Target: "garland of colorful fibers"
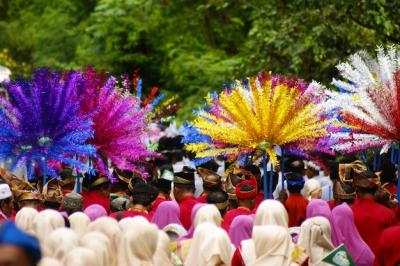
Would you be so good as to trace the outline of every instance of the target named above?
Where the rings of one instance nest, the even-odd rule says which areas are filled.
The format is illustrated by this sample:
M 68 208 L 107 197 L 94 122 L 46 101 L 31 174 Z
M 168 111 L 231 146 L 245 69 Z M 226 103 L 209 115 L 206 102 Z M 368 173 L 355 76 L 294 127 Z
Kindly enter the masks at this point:
M 328 110 L 336 110 L 338 112 L 343 128 L 350 128 L 352 132 L 340 132 L 332 135 L 340 141 L 333 147 L 338 151 L 345 152 L 352 152 L 362 150 L 373 147 L 382 147 L 381 153 L 387 152 L 392 144 L 392 153 L 397 149 L 397 162 L 399 163 L 400 151 L 398 145 L 400 138 L 400 55 L 396 49 L 392 46 L 385 49 L 378 47 L 377 52 L 377 58 L 372 58 L 364 52 L 359 52 L 351 56 L 349 61 L 338 65 L 337 67 L 343 77 L 346 81 L 334 80 L 333 84 L 339 88 L 339 92 L 329 92 L 330 99 L 326 104 Z M 397 197 L 400 204 L 400 179 L 398 179 L 398 188 Z M 397 163 L 393 155 L 392 157 L 392 163 Z M 400 167 L 398 167 L 398 176 L 400 176 Z
M 228 157 L 244 155 L 252 153 L 262 157 L 265 165 L 267 154 L 273 166 L 279 164 L 275 150 L 278 146 L 282 148 L 291 145 L 313 143 L 318 139 L 327 135 L 327 122 L 322 114 L 323 106 L 314 99 L 308 91 L 311 86 L 305 88 L 279 80 L 271 76 L 264 78 L 259 77 L 255 78 L 249 78 L 247 83 L 238 82 L 230 89 L 222 92 L 209 103 L 212 107 L 207 110 L 200 110 L 198 118 L 192 123 L 199 133 L 210 138 L 211 142 L 186 143 L 186 149 L 195 153 L 198 158 L 223 155 Z M 264 164 L 264 180 L 267 179 L 266 168 Z M 307 144 L 303 146 L 313 148 Z M 264 190 L 268 190 L 267 185 Z

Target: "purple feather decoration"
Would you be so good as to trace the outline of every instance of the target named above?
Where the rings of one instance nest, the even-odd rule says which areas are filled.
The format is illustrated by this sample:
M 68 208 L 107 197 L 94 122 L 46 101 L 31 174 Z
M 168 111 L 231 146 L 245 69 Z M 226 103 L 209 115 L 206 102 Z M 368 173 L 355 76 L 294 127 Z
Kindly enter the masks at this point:
M 0 125 L 0 159 L 6 160 L 11 159 L 13 167 L 25 164 L 28 174 L 28 178 L 32 177 L 33 169 L 40 169 L 42 175 L 56 176 L 53 162 L 63 163 L 79 169 L 85 169 L 85 165 L 73 157 L 87 156 L 95 152 L 94 147 L 86 143 L 93 135 L 91 118 L 79 114 L 80 108 L 77 98 L 77 92 L 83 85 L 83 79 L 80 73 L 72 73 L 64 78 L 59 73 L 44 69 L 35 72 L 32 80 L 20 80 L 7 84 L 6 88 L 9 99 L 1 98 Z

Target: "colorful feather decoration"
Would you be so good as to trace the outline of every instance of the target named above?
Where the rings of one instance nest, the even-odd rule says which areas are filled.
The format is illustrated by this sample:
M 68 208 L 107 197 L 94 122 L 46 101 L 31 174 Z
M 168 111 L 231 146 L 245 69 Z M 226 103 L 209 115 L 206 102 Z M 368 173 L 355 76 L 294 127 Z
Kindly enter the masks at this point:
M 340 92 L 329 92 L 330 100 L 326 101 L 327 109 L 334 110 L 338 113 L 339 127 L 350 129 L 352 131 L 342 132 L 338 132 L 331 135 L 338 139 L 338 143 L 333 147 L 337 150 L 344 152 L 352 152 L 374 147 L 383 147 L 386 151 L 390 145 L 395 142 L 400 141 L 400 54 L 393 46 L 386 49 L 378 46 L 376 58 L 371 58 L 366 52 L 359 52 L 351 56 L 349 61 L 338 65 L 337 67 L 345 81 L 333 79 L 333 84 L 340 88 Z
M 42 69 L 35 72 L 32 80 L 19 80 L 6 85 L 8 100 L 1 97 L 0 122 L 0 158 L 4 160 L 11 159 L 13 168 L 22 165 L 26 166 L 28 178 L 32 179 L 34 170 L 40 170 L 42 176 L 57 176 L 52 161 L 61 162 L 75 168 L 85 169 L 85 164 L 74 158 L 82 156 L 89 156 L 95 152 L 95 148 L 87 143 L 88 138 L 93 137 L 92 122 L 89 116 L 80 114 L 79 103 L 77 97 L 78 90 L 82 87 L 84 82 L 81 74 L 74 72 L 64 77 L 59 73 L 50 71 L 46 69 Z
M 95 91 L 92 97 L 86 96 L 82 98 L 81 106 L 89 106 L 85 101 L 94 101 L 94 110 L 85 110 L 92 115 L 94 134 L 94 138 L 88 142 L 97 148 L 97 156 L 92 158 L 95 162 L 96 169 L 106 175 L 108 168 L 107 160 L 111 161 L 112 165 L 122 170 L 129 170 L 144 174 L 143 167 L 146 163 L 148 157 L 156 156 L 157 154 L 148 150 L 145 141 L 148 133 L 147 122 L 146 118 L 150 108 L 141 108 L 139 99 L 125 94 L 117 88 L 117 81 L 114 77 L 110 77 L 102 87 Z
M 228 156 L 237 156 L 258 151 L 267 153 L 273 164 L 277 166 L 278 162 L 275 147 L 283 148 L 290 145 L 301 146 L 297 143 L 317 143 L 317 139 L 327 136 L 327 123 L 322 114 L 323 106 L 317 102 L 313 95 L 308 92 L 308 88 L 315 89 L 310 86 L 297 86 L 296 83 L 290 84 L 274 77 L 265 75 L 254 78 L 250 78 L 245 82 L 238 82 L 229 90 L 225 90 L 216 97 L 210 97 L 208 107 L 199 112 L 199 117 L 192 123 L 198 133 L 212 139 L 211 143 L 207 141 L 186 144 L 186 149 L 195 153 L 198 158 L 222 155 Z

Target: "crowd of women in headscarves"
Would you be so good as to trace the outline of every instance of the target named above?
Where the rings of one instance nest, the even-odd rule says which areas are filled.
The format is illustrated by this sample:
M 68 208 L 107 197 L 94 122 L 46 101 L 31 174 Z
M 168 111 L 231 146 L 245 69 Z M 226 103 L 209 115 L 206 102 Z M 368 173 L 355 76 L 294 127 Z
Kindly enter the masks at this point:
M 39 203 L 37 198 L 24 195 L 13 202 L 10 186 L 0 183 L 0 206 L 3 219 L 15 221 L 16 226 L 25 233 L 38 239 L 41 255 L 39 265 L 65 266 L 94 265 L 128 266 L 135 265 L 234 265 L 330 265 L 322 260 L 338 248 L 344 246 L 355 265 L 397 265 L 400 261 L 400 230 L 397 204 L 393 205 L 393 196 L 388 190 L 393 191 L 396 169 L 384 165 L 377 173 L 369 171 L 366 164 L 352 160 L 331 167 L 331 178 L 321 173 L 314 162 L 304 162 L 297 157 L 285 161 L 285 173 L 272 172 L 268 169 L 268 176 L 272 176 L 275 192 L 271 195 L 265 194 L 261 168 L 255 164 L 244 167 L 229 167 L 231 171 L 220 171 L 221 161 L 211 161 L 196 169 L 190 168 L 190 160 L 177 159 L 169 154 L 170 160 L 156 169 L 157 178 L 144 179 L 138 176 L 127 176 L 122 172 L 117 172 L 117 181 L 110 184 L 108 177 L 96 176 L 87 179 L 82 195 L 69 191 L 68 177 L 63 179 L 62 194 L 56 188 Z M 2 244 L 2 230 L 0 225 L 0 248 Z M 15 213 L 7 206 L 15 206 Z M 222 162 L 226 170 L 228 165 Z

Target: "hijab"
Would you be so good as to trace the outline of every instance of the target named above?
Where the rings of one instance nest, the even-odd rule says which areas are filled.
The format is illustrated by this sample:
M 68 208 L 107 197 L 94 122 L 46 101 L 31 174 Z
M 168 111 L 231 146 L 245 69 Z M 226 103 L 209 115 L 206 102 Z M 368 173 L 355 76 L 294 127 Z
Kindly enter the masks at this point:
M 288 228 L 288 214 L 283 204 L 280 202 L 276 200 L 267 199 L 262 202 L 257 209 L 254 221 L 254 225 L 276 225 L 281 226 L 285 228 Z
M 134 216 L 136 217 L 131 217 L 123 218 L 123 219 L 119 221 L 119 225 L 121 229 L 122 233 L 123 232 L 131 228 L 134 228 L 136 223 L 149 223 L 147 219 L 142 216 Z
M 94 232 L 96 231 L 102 233 L 107 236 L 111 243 L 112 250 L 112 254 L 116 254 L 119 241 L 119 238 L 121 230 L 118 223 L 115 219 L 108 217 L 102 217 L 89 224 L 87 232 Z
M 33 221 L 36 216 L 39 213 L 36 209 L 28 207 L 23 207 L 22 209 L 18 211 L 15 218 L 15 222 L 18 227 L 22 230 L 23 230 L 27 233 L 34 234 L 33 227 Z
M 178 203 L 174 201 L 165 201 L 161 203 L 160 203 L 151 220 L 151 222 L 157 225 L 159 229 L 163 229 L 166 225 L 171 224 L 180 224 L 181 226 L 180 215 L 180 209 Z
M 291 236 L 285 228 L 281 226 L 271 225 L 264 225 L 262 226 L 255 226 L 253 230 L 253 239 L 255 250 L 256 259 L 253 263 L 249 264 L 253 266 L 270 265 L 276 265 L 289 266 L 291 262 L 292 244 L 291 240 Z
M 373 253 L 369 247 L 364 241 L 361 237 L 355 225 L 353 213 L 350 207 L 345 203 L 333 208 L 332 215 L 333 220 L 336 225 L 336 229 L 340 231 L 340 232 L 343 237 L 343 241 L 346 248 L 349 252 L 356 265 L 372 265 L 375 258 Z
M 309 265 L 328 265 L 326 264 L 320 264 L 321 260 L 329 254 L 334 248 L 331 239 L 331 229 L 329 220 L 323 217 L 318 216 L 308 219 L 302 223 L 298 243 L 298 245 L 305 249 L 305 251 L 309 257 Z
M 319 198 L 320 199 L 322 195 L 321 192 L 321 186 L 318 180 L 312 179 L 310 179 L 306 181 L 304 185 L 304 193 L 305 197 L 309 200 L 313 199 L 314 195 L 311 195 L 315 192 L 319 191 L 320 193 L 318 194 Z
M 54 210 L 48 209 L 47 209 L 38 213 L 34 218 L 32 228 L 35 235 L 37 236 L 41 243 L 43 243 L 43 242 L 48 235 L 53 231 L 58 228 L 64 227 L 65 225 L 64 219 L 62 215 L 58 212 Z
M 76 232 L 79 236 L 83 235 L 86 231 L 88 226 L 90 223 L 91 222 L 89 218 L 85 213 L 81 212 L 75 212 L 68 217 L 68 219 L 70 223 L 70 228 Z
M 67 255 L 64 261 L 64 266 L 83 266 L 94 265 L 98 265 L 97 257 L 95 252 L 93 250 L 86 248 L 81 247 L 77 247 L 70 251 Z
M 82 236 L 80 240 L 80 246 L 83 247 L 93 250 L 96 254 L 98 261 L 98 265 L 96 266 L 111 266 L 115 265 L 114 254 L 111 253 L 111 242 L 108 238 L 108 237 L 103 234 L 99 232 L 91 232 Z
M 218 209 L 215 205 L 211 204 L 196 204 L 192 211 L 192 220 L 193 222 L 186 235 L 179 240 L 189 239 L 192 238 L 196 227 L 200 224 L 205 222 L 209 222 L 213 223 L 217 226 L 220 227 L 222 219 L 221 215 Z
M 107 212 L 105 208 L 102 206 L 98 204 L 93 204 L 89 206 L 84 210 L 84 212 L 90 219 L 90 221 L 94 221 L 98 218 L 107 216 Z
M 79 238 L 77 234 L 72 230 L 68 228 L 59 228 L 50 233 L 52 234 L 47 236 L 42 244 L 44 256 L 53 258 L 57 259 L 61 261 L 65 258 L 69 251 L 76 247 L 78 247 L 79 243 Z
M 118 253 L 118 266 L 147 265 L 155 265 L 153 258 L 157 248 L 158 242 L 158 230 L 156 225 L 148 223 L 137 222 L 134 228 L 130 228 L 125 231 L 121 236 L 119 244 Z
M 56 259 L 47 257 L 43 257 L 45 258 L 42 258 L 38 265 L 39 266 L 63 266 L 62 262 Z
M 242 241 L 248 239 L 250 239 L 252 235 L 253 223 L 253 218 L 247 215 L 239 215 L 233 219 L 232 223 L 229 230 L 229 235 L 232 242 L 235 247 L 239 246 Z
M 170 243 L 169 238 L 166 233 L 162 231 L 158 231 L 158 241 L 156 251 L 154 255 L 154 261 L 155 265 L 172 266 L 173 266 L 173 264 L 171 260 L 172 255 L 170 247 Z
M 195 231 L 189 253 L 185 261 L 184 266 L 196 266 L 198 265 L 207 266 L 223 265 L 230 266 L 234 250 L 232 245 L 226 232 L 222 229 L 218 227 L 212 223 L 206 222 L 198 225 Z
M 333 222 L 332 215 L 330 208 L 326 201 L 319 199 L 313 199 L 308 203 L 306 211 L 306 219 L 307 219 L 319 216 L 326 218 L 330 223 L 331 227 L 331 237 L 333 245 L 336 247 L 343 243 L 343 237 L 338 229 L 337 231 L 336 228 L 336 224 Z

